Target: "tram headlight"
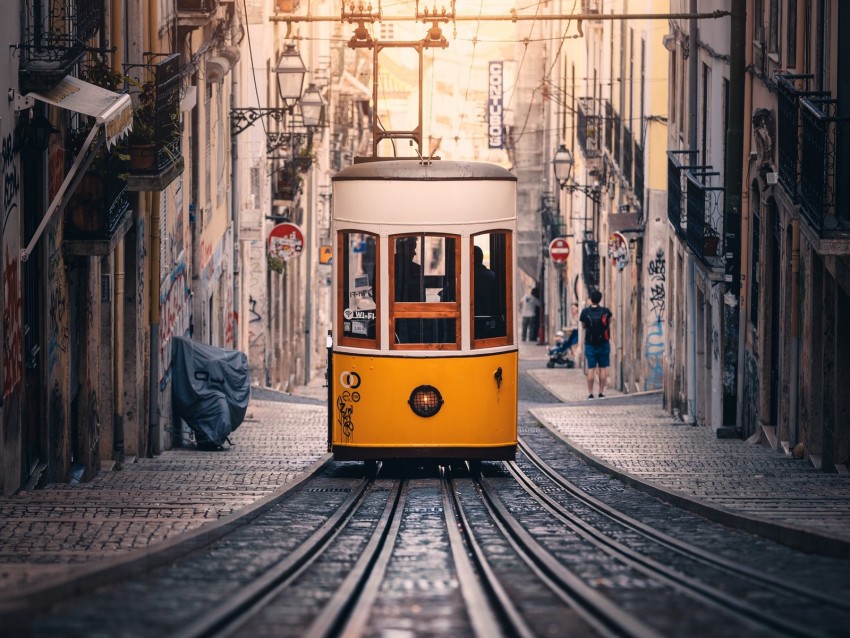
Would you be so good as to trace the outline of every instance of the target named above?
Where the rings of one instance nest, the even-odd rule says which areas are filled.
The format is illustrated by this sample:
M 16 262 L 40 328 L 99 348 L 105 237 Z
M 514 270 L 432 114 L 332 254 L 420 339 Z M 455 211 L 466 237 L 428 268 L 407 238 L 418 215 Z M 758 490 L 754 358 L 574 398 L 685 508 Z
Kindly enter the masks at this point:
M 422 385 L 414 389 L 410 396 L 408 403 L 415 414 L 421 417 L 431 417 L 438 413 L 443 404 L 443 400 L 439 391 L 431 385 Z

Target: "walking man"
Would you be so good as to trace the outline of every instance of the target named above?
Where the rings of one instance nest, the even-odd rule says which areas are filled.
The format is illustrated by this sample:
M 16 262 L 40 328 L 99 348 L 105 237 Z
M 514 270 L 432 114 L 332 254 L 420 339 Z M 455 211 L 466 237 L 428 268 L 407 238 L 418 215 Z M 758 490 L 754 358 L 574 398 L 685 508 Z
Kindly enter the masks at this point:
M 594 377 L 598 378 L 598 398 L 604 398 L 604 392 L 607 379 L 607 369 L 610 364 L 610 328 L 613 316 L 608 308 L 600 305 L 603 296 L 600 291 L 595 290 L 590 293 L 591 306 L 582 310 L 579 319 L 585 331 L 585 353 L 587 364 L 587 375 L 588 399 L 594 399 Z

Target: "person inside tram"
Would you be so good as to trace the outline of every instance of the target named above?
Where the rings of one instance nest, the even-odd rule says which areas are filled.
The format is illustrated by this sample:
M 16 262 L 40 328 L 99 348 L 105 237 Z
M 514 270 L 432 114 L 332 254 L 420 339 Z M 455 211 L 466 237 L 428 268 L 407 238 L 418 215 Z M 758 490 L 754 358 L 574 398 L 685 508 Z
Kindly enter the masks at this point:
M 484 264 L 484 254 L 482 248 L 476 245 L 473 250 L 474 270 L 474 298 L 475 338 L 482 338 L 500 336 L 504 336 L 504 323 L 499 310 L 497 283 L 495 273 Z
M 419 302 L 424 301 L 424 290 L 421 265 L 415 261 L 417 246 L 417 237 L 402 237 L 395 240 L 394 269 L 395 285 L 394 302 Z M 425 340 L 422 331 L 422 321 L 415 319 L 397 319 L 395 323 L 395 334 L 397 343 L 419 343 Z
M 422 272 L 421 265 L 414 260 L 417 248 L 417 237 L 403 237 L 395 240 L 395 302 L 414 302 L 423 301 Z

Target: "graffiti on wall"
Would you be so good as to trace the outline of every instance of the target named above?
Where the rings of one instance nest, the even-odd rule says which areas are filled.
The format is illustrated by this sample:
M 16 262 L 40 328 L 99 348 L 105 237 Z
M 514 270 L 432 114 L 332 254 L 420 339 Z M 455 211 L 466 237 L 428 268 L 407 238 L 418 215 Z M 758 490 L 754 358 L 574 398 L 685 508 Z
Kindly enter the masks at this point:
M 649 320 L 644 351 L 647 368 L 647 374 L 645 384 L 645 390 L 657 389 L 662 386 L 663 378 L 663 367 L 665 352 L 665 342 L 663 326 L 663 322 L 666 306 L 666 261 L 663 249 L 658 249 L 655 259 L 648 261 Z
M 180 262 L 170 275 L 167 286 L 160 298 L 160 338 L 159 361 L 160 378 L 159 383 L 160 391 L 164 391 L 170 378 L 171 372 L 171 339 L 172 335 L 188 336 L 191 312 L 191 298 L 185 270 L 185 262 Z
M 18 259 L 11 256 L 10 251 L 4 251 L 3 287 L 4 291 L 3 318 L 3 333 L 5 337 L 3 345 L 3 398 L 9 397 L 21 380 L 23 368 L 23 341 L 21 295 Z
M 20 186 L 20 180 L 18 172 L 18 164 L 15 160 L 16 152 L 14 141 L 14 135 L 10 133 L 2 139 L 3 184 L 3 227 L 4 231 L 7 222 L 12 213 L 17 209 Z

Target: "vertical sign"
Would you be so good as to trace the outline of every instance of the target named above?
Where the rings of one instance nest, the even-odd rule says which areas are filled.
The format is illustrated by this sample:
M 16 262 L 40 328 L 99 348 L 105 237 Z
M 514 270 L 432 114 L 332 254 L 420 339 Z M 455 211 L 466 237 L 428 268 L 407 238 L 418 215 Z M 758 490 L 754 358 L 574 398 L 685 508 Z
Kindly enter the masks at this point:
M 503 86 L 504 78 L 502 61 L 490 61 L 489 66 L 488 116 L 488 148 L 504 148 L 504 142 L 503 135 L 504 129 L 503 122 L 504 116 L 503 99 L 504 91 Z

